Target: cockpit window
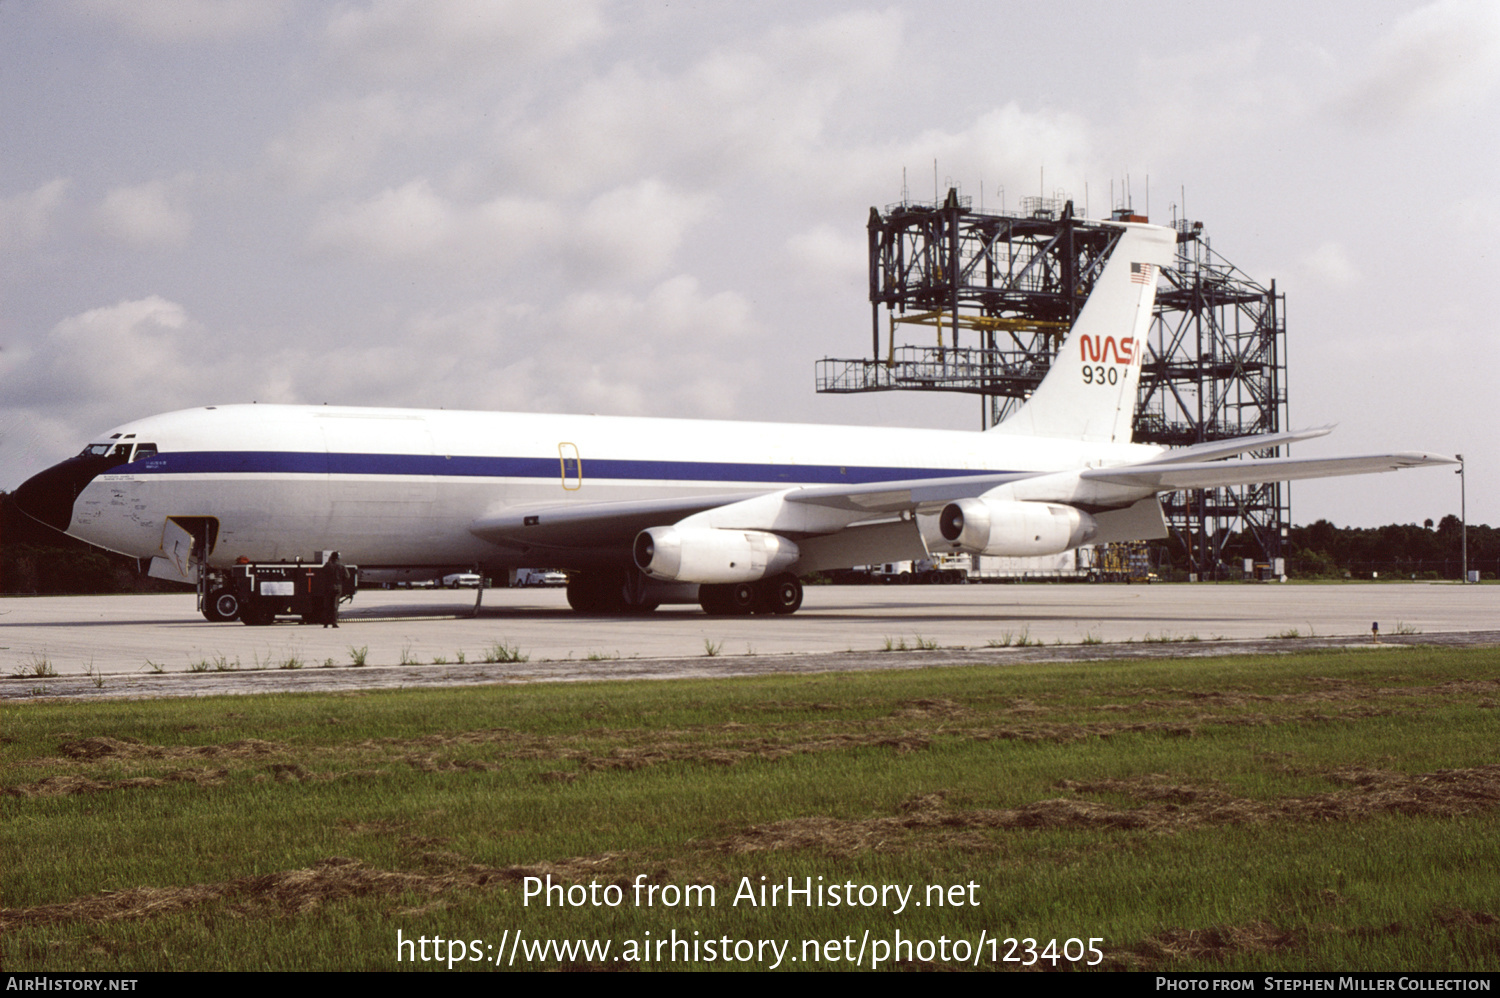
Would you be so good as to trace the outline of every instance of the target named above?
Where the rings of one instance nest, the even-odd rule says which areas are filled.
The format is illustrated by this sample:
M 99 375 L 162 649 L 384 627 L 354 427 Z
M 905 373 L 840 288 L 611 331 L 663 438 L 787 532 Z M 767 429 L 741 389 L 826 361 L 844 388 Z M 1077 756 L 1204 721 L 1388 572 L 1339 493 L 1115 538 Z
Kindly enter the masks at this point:
M 128 440 L 117 442 L 89 444 L 81 453 L 79 457 L 110 457 L 120 462 L 139 460 L 158 453 L 158 446 L 153 443 L 134 443 Z

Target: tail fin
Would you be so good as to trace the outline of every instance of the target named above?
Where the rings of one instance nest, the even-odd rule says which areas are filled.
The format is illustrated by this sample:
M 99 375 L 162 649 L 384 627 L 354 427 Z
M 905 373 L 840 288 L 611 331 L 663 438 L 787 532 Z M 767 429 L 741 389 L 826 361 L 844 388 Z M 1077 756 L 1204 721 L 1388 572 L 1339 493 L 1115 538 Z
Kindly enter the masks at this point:
M 1093 442 L 1130 443 L 1141 366 L 1154 305 L 1157 267 L 1171 265 L 1177 237 L 1172 229 L 1135 223 L 1119 223 L 1123 229 L 1078 316 L 1046 376 L 1021 408 L 991 432 L 1072 439 Z

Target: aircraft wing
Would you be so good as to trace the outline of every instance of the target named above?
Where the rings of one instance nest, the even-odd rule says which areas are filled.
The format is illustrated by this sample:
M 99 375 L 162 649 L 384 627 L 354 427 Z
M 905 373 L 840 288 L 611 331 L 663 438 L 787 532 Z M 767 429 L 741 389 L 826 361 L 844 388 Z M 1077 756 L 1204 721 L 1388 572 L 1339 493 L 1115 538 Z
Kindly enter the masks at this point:
M 470 532 L 487 541 L 508 547 L 591 548 L 627 545 L 645 528 L 674 523 L 687 517 L 773 495 L 788 503 L 824 507 L 844 514 L 837 519 L 840 527 L 852 521 L 883 518 L 912 510 L 935 511 L 954 499 L 976 496 L 1013 481 L 1034 477 L 1036 473 L 981 473 L 976 475 L 903 480 L 848 486 L 814 486 L 790 490 L 772 489 L 639 500 L 558 502 L 510 506 L 472 522 Z M 825 531 L 814 529 L 788 532 L 817 534 Z
M 1034 472 L 1007 472 L 885 482 L 854 486 L 817 486 L 794 490 L 785 494 L 785 502 L 872 515 L 900 513 L 910 511 L 936 511 L 947 503 L 957 499 L 978 496 L 1004 485 L 1040 476 Z
M 703 511 L 762 495 L 763 490 L 682 497 L 594 502 L 587 501 L 514 505 L 474 521 L 469 528 L 474 535 L 498 545 L 515 548 L 594 549 L 628 546 L 640 530 L 670 523 Z
M 1198 461 L 1181 463 L 1156 459 L 1150 463 L 1111 468 L 1087 469 L 1078 474 L 1086 481 L 1159 492 L 1193 488 L 1212 488 L 1277 481 L 1285 481 L 1384 472 L 1408 468 L 1458 463 L 1451 458 L 1419 452 L 1404 452 L 1394 454 L 1328 458 L 1272 458 L 1231 461 Z
M 670 525 L 773 532 L 797 541 L 810 555 L 832 545 L 837 550 L 815 555 L 819 563 L 849 556 L 843 546 L 876 549 L 881 545 L 906 544 L 909 556 L 921 557 L 914 517 L 939 514 L 948 503 L 983 497 L 1071 505 L 1101 515 L 1113 510 L 1139 514 L 1138 504 L 1160 492 L 1371 473 L 1455 463 L 1451 458 L 1417 452 L 1330 458 L 1203 459 L 1269 448 L 1327 433 L 1322 429 L 1221 441 L 1162 454 L 1140 464 L 1049 473 L 1004 472 L 843 485 L 737 491 L 635 500 L 552 502 L 507 507 L 473 522 L 469 531 L 484 540 L 517 550 L 571 557 L 626 551 L 641 531 Z

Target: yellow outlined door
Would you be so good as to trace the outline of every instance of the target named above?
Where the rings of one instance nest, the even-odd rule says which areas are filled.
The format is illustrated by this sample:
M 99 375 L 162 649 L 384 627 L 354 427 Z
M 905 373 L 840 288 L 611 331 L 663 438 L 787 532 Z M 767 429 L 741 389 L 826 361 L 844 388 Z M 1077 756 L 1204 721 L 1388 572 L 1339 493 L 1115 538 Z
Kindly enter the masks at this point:
M 582 482 L 582 465 L 578 447 L 572 442 L 560 442 L 558 446 L 560 461 L 561 485 L 566 490 L 575 491 L 581 488 Z

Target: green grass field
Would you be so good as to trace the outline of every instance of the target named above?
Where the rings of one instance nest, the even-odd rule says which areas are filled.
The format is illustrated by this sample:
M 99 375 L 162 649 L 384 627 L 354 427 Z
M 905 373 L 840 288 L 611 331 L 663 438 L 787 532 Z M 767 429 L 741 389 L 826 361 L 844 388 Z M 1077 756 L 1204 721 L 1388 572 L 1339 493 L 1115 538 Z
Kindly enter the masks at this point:
M 994 968 L 1500 970 L 1500 652 L 1394 648 L 1308 655 L 942 669 L 719 681 L 632 682 L 120 702 L 27 702 L 4 707 L 0 739 L 3 863 L 0 878 L 0 961 L 7 970 L 312 970 L 602 966 L 683 969 Z M 774 906 L 757 904 L 761 887 L 782 887 Z

